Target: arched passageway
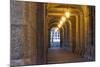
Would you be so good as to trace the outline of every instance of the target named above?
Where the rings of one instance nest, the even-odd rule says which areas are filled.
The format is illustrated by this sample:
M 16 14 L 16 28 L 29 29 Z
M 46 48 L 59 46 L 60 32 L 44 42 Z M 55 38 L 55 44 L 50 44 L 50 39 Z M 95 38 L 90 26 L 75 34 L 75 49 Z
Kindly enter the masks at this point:
M 24 2 L 20 2 L 18 1 L 16 2 L 12 0 L 13 3 L 11 9 L 12 13 L 11 14 L 11 52 L 11 64 L 21 65 L 36 64 L 42 64 L 55 63 L 74 62 L 81 61 L 79 62 L 86 61 L 94 61 L 95 59 L 95 18 L 95 7 L 91 6 L 83 5 L 62 4 L 50 3 L 42 3 Z M 18 19 L 15 19 L 16 18 Z M 18 63 L 19 62 L 21 63 Z
M 56 28 L 51 28 L 50 33 L 50 48 L 60 48 L 60 31 L 56 31 Z
M 87 19 L 89 19 L 89 16 L 86 17 L 87 14 L 88 16 L 89 10 L 87 6 L 70 5 L 54 4 L 46 4 L 47 11 L 47 15 L 48 29 L 48 36 L 49 34 L 48 38 L 50 42 L 48 42 L 48 47 L 49 45 L 48 52 L 48 56 L 47 54 L 48 58 L 47 63 L 67 62 L 71 62 L 74 61 L 72 62 L 81 61 L 87 61 L 87 59 L 86 58 L 82 58 L 84 55 L 85 57 L 86 45 L 87 41 L 86 40 L 88 34 L 87 32 L 88 28 L 88 24 L 89 24 Z M 50 29 L 51 29 L 54 28 L 57 30 L 55 31 L 60 31 L 60 41 L 59 41 L 60 43 L 59 48 L 53 49 L 50 46 L 53 41 L 51 41 L 53 37 L 50 37 Z M 56 45 L 57 46 L 54 42 L 52 45 Z

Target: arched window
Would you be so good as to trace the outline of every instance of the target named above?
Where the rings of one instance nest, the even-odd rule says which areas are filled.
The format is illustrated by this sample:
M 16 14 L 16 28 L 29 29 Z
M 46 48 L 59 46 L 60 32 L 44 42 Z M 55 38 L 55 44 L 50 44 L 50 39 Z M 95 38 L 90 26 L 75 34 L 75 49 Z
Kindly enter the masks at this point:
M 50 48 L 60 48 L 60 31 L 58 31 L 60 30 L 56 31 L 56 28 L 51 28 L 50 33 Z

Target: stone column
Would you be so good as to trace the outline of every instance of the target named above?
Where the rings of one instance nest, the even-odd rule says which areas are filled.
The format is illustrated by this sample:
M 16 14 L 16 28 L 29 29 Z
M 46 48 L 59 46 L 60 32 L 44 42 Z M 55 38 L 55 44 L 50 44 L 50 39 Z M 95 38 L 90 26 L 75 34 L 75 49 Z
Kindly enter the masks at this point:
M 23 49 L 22 54 L 23 52 L 24 65 L 32 64 L 36 64 L 36 57 L 37 59 L 36 54 L 37 54 L 36 51 L 37 50 L 36 47 L 37 43 L 36 42 L 36 3 L 28 2 L 24 2 L 23 13 L 23 23 L 25 26 L 25 28 L 22 28 L 22 32 L 21 32 L 23 44 L 23 46 L 22 51 Z
M 44 31 L 45 27 L 44 22 L 45 24 L 44 15 L 45 15 L 44 12 L 45 11 L 44 8 L 44 4 L 42 3 L 38 3 L 37 6 L 37 19 L 36 17 L 37 21 L 37 32 L 36 30 L 37 34 L 37 41 L 36 39 L 37 43 L 37 64 L 45 64 L 46 62 L 46 50 L 44 50 L 48 47 L 45 47 L 44 39 L 45 41 L 44 35 Z

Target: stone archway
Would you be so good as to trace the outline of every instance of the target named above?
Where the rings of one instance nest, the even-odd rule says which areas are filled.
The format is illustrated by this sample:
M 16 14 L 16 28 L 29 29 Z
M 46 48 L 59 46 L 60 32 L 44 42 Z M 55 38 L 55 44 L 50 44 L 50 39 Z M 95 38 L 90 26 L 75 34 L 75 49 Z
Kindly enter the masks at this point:
M 57 30 L 56 32 L 56 27 L 52 27 L 54 28 L 51 28 L 49 35 L 50 33 L 50 40 L 49 38 L 50 42 L 50 48 L 60 48 L 60 42 L 61 36 L 60 38 L 61 34 L 60 36 L 60 30 Z

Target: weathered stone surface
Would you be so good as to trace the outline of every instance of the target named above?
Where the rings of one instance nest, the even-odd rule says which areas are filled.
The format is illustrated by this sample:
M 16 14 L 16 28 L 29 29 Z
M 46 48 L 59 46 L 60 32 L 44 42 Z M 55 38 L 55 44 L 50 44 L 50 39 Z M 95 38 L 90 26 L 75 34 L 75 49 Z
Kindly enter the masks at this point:
M 24 2 L 15 1 L 11 0 L 11 6 L 10 4 L 11 13 L 10 11 L 11 15 L 10 13 L 11 17 L 11 24 L 22 24 L 23 20 L 23 10 Z
M 32 3 L 25 2 L 13 1 L 11 0 L 11 65 L 23 65 L 32 64 L 36 64 L 36 4 Z
M 20 59 L 22 55 L 21 50 L 22 46 L 21 33 L 22 29 L 21 31 L 21 26 L 19 25 L 11 25 L 11 58 L 14 59 Z
M 10 0 L 12 1 L 9 3 L 11 3 L 10 7 L 11 11 L 11 59 L 18 59 L 22 58 L 22 49 L 21 51 L 22 47 L 22 42 L 21 35 L 23 24 L 22 26 L 23 18 L 23 4 L 24 6 L 23 2 L 19 2 L 14 0 Z

